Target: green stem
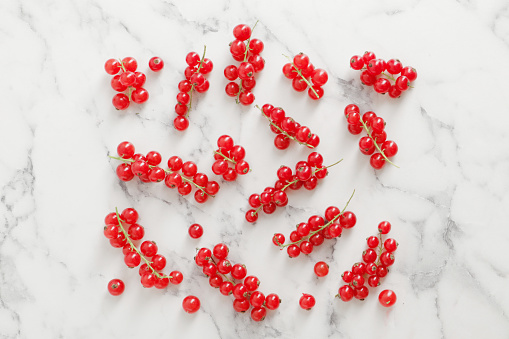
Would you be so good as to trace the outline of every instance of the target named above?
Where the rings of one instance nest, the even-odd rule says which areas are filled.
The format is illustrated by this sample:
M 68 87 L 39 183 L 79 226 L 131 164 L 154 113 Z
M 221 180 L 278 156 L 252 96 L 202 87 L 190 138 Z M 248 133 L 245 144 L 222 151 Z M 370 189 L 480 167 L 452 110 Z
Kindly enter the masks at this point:
M 233 164 L 237 164 L 238 163 L 234 160 L 226 156 L 219 152 L 215 151 L 214 150 L 214 154 L 217 154 L 221 156 L 226 160 L 233 163 Z
M 312 174 L 313 175 L 317 172 L 323 170 L 324 168 L 328 168 L 334 166 L 344 160 L 342 159 L 340 159 L 340 160 L 333 164 L 325 167 L 315 169 Z M 280 190 L 283 191 L 287 189 L 287 188 L 293 184 L 294 184 L 300 180 L 298 179 L 297 179 L 293 181 L 288 183 Z
M 143 260 L 156 276 L 156 277 L 160 279 L 165 278 L 171 278 L 173 277 L 167 275 L 163 275 L 158 272 L 151 266 L 151 262 L 145 258 L 145 257 L 138 249 L 134 244 L 130 238 L 127 231 L 124 228 L 122 224 L 123 219 L 122 221 L 118 212 L 118 208 L 115 208 L 116 216 L 117 216 L 118 224 L 127 241 L 131 247 L 133 249 L 139 254 L 142 260 Z
M 313 87 L 306 77 L 303 76 L 301 70 L 297 68 L 290 57 L 283 54 L 283 56 L 284 56 L 291 62 L 294 69 L 301 78 L 305 81 L 308 86 L 313 92 L 315 94 L 316 98 L 320 98 L 318 94 Z
M 340 213 L 329 221 L 328 223 L 321 227 L 317 230 L 311 232 L 307 235 L 305 239 L 308 239 L 317 233 L 318 233 L 327 227 L 334 223 L 334 221 L 338 219 L 341 215 L 342 216 L 349 204 L 355 193 L 355 189 L 351 195 L 349 199 Z M 280 245 L 281 249 L 289 246 L 295 244 L 301 243 L 304 239 L 304 238 L 295 242 L 289 243 L 285 245 Z
M 368 134 L 368 135 L 374 142 L 374 144 L 376 148 L 386 161 L 396 167 L 399 168 L 399 166 L 398 166 L 388 159 L 384 152 L 381 149 L 378 145 L 376 141 L 376 138 L 373 138 L 371 133 L 365 122 L 364 122 L 361 117 L 360 121 L 364 128 Z
M 186 178 L 184 175 L 180 175 L 183 181 L 189 182 L 204 193 L 211 197 L 216 197 L 213 195 L 211 195 L 206 192 L 203 186 L 197 185 L 195 182 L 190 179 Z M 110 156 L 108 156 L 112 159 L 119 160 L 125 163 L 131 162 L 132 163 L 136 161 L 133 159 L 126 159 L 118 157 Z M 174 173 L 174 172 L 168 169 L 164 169 L 165 173 L 169 174 Z M 150 169 L 151 169 L 158 166 L 148 165 Z
M 379 243 L 377 257 L 376 265 L 379 266 L 380 264 L 380 256 L 383 250 L 382 234 L 383 233 L 379 232 Z
M 283 134 L 288 138 L 295 141 L 300 144 L 303 145 L 307 146 L 309 148 L 314 149 L 315 147 L 304 142 L 301 142 L 294 137 L 290 135 L 276 124 L 268 117 L 264 114 L 262 109 L 257 105 L 254 106 L 259 109 L 262 113 L 263 116 L 268 119 L 269 123 L 272 125 Z

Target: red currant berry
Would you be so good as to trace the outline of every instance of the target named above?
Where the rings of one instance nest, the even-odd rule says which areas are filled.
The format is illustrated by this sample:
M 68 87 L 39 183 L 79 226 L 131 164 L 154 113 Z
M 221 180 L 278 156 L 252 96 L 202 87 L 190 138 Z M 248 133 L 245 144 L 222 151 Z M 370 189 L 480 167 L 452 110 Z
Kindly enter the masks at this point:
M 350 104 L 345 107 L 344 112 L 345 116 L 347 116 L 351 114 L 352 113 L 356 113 L 360 114 L 360 110 L 358 106 L 354 104 Z
M 219 287 L 220 293 L 227 296 L 228 295 L 232 294 L 233 289 L 234 285 L 230 282 L 228 281 L 223 281 Z
M 406 77 L 410 82 L 415 81 L 417 77 L 417 73 L 415 69 L 409 66 L 405 67 L 401 70 L 401 75 Z
M 377 265 L 373 262 L 371 262 L 366 265 L 366 273 L 369 275 L 376 275 L 377 269 Z M 376 252 L 375 254 L 375 260 L 376 258 Z
M 380 256 L 380 262 L 385 266 L 390 266 L 395 263 L 395 258 L 392 252 L 383 252 L 382 253 Z
M 406 76 L 402 75 L 396 79 L 395 86 L 398 90 L 402 91 L 402 92 L 407 90 L 409 87 L 409 80 Z
M 247 274 L 247 270 L 245 266 L 240 264 L 234 264 L 232 268 L 231 274 L 234 279 L 236 279 L 240 280 L 245 278 Z
M 254 101 L 255 97 L 253 93 L 249 91 L 243 91 L 239 96 L 239 101 L 241 104 L 246 106 L 252 104 Z
M 367 71 L 373 75 L 376 75 L 374 76 L 381 74 L 384 70 L 384 65 L 382 60 L 380 59 L 371 59 L 367 64 Z
M 177 130 L 182 131 L 188 128 L 189 124 L 189 120 L 186 117 L 182 116 L 177 116 L 174 120 L 174 126 Z
M 127 58 L 122 59 L 122 64 L 126 70 L 126 71 L 135 72 L 137 68 L 137 62 L 134 58 L 130 57 L 125 57 Z
M 115 225 L 108 225 L 104 227 L 104 233 L 105 237 L 109 239 L 113 239 L 117 237 L 119 233 L 119 227 Z
M 378 265 L 376 275 L 381 278 L 385 277 L 388 273 L 388 268 L 386 266 L 382 265 Z
M 366 155 L 371 155 L 375 150 L 375 144 L 373 140 L 373 139 L 368 136 L 363 136 L 359 141 L 359 148 L 361 152 L 362 153 Z
M 356 289 L 354 289 L 354 296 L 356 299 L 363 300 L 369 295 L 369 291 L 367 287 L 365 286 L 361 286 L 360 288 Z
M 378 277 L 379 276 L 373 275 L 368 278 L 368 285 L 371 287 L 378 287 L 380 284 L 380 278 Z
M 264 47 L 264 45 L 262 41 L 258 39 L 252 39 L 249 44 L 249 49 L 251 53 L 255 55 L 259 54 L 263 51 Z
M 354 289 L 348 285 L 341 286 L 338 292 L 338 296 L 340 297 L 340 299 L 346 302 L 350 301 L 354 296 Z
M 400 90 L 396 87 L 395 86 L 391 86 L 388 92 L 390 97 L 393 98 L 397 98 L 401 96 L 402 91 Z
M 233 30 L 233 34 L 236 39 L 243 41 L 249 39 L 251 36 L 251 29 L 248 25 L 242 24 L 238 24 L 240 25 L 235 26 Z
M 349 132 L 354 135 L 360 134 L 363 130 L 363 126 L 360 124 L 354 125 L 349 123 L 347 127 Z
M 152 57 L 149 61 L 149 67 L 152 71 L 157 72 L 161 70 L 164 66 L 164 63 L 162 59 L 158 57 Z
M 382 147 L 381 147 L 387 157 L 391 157 L 397 154 L 398 150 L 398 148 L 397 144 L 393 141 L 387 140 L 382 145 Z
M 285 206 L 288 202 L 288 198 L 286 192 L 279 190 L 278 190 L 274 192 L 273 199 L 275 205 L 280 207 Z
M 369 248 L 374 248 L 378 247 L 379 243 L 379 241 L 378 237 L 374 236 L 371 236 L 367 238 L 367 244 Z
M 334 206 L 331 206 L 327 208 L 325 212 L 325 219 L 329 221 L 335 220 L 340 213 L 340 209 Z
M 215 181 L 208 181 L 204 189 L 206 193 L 212 196 L 213 196 L 218 193 L 218 192 L 220 188 L 219 184 Z
M 365 85 L 367 86 L 371 86 L 374 85 L 377 79 L 375 75 L 371 74 L 368 70 L 365 70 L 361 73 L 360 78 L 361 82 Z
M 395 293 L 391 290 L 383 290 L 379 295 L 379 301 L 382 306 L 387 307 L 393 306 L 396 302 L 397 298 Z
M 258 220 L 258 214 L 254 209 L 250 209 L 252 210 L 247 211 L 245 217 L 248 222 L 253 223 Z
M 186 297 L 185 297 L 182 304 L 184 311 L 188 313 L 194 313 L 198 311 L 200 307 L 200 300 L 196 297 L 191 295 Z
M 129 99 L 126 95 L 122 93 L 118 93 L 113 97 L 112 102 L 113 106 L 118 110 L 124 110 L 128 108 L 130 103 Z
M 194 195 L 195 201 L 199 203 L 203 203 L 207 201 L 208 200 L 208 196 L 205 192 L 201 190 L 197 190 Z
M 151 241 L 145 241 L 141 244 L 140 249 L 141 253 L 146 257 L 152 257 L 157 254 L 158 248 L 158 247 L 155 242 Z
M 363 275 L 366 271 L 365 272 L 366 266 L 367 265 L 361 262 L 356 262 L 352 267 L 352 273 L 355 275 Z
M 299 247 L 297 245 L 293 244 L 287 247 L 287 252 L 290 257 L 290 258 L 294 258 L 298 256 L 300 256 L 299 255 L 301 251 Z
M 311 79 L 312 80 L 314 85 L 321 86 L 325 85 L 327 83 L 328 79 L 328 75 L 326 71 L 322 69 L 316 68 L 313 72 Z
M 110 240 L 110 244 L 113 246 L 111 247 L 119 248 L 124 247 L 127 242 L 126 238 L 124 237 L 123 233 L 119 232 L 117 236 L 115 238 L 111 239 Z
M 245 299 L 235 299 L 233 303 L 233 308 L 238 312 L 246 312 L 249 308 L 250 306 L 249 301 L 244 298 Z
M 108 290 L 111 295 L 116 296 L 120 295 L 124 292 L 125 288 L 125 285 L 123 281 L 119 279 L 112 279 L 108 284 Z
M 141 240 L 144 236 L 145 235 L 143 226 L 140 225 L 135 223 L 130 226 L 128 230 L 128 233 L 132 241 L 133 240 Z
M 164 269 L 164 266 L 165 268 L 167 262 L 166 258 L 163 255 L 157 254 L 156 255 L 152 257 L 151 262 L 152 260 L 152 264 L 151 264 L 153 268 L 154 269 L 158 271 Z
M 197 224 L 193 224 L 189 227 L 188 232 L 191 238 L 195 239 L 200 238 L 203 234 L 203 228 L 201 225 Z
M 397 59 L 391 59 L 387 62 L 386 66 L 387 70 L 390 74 L 399 74 L 402 70 L 403 66 L 401 62 Z
M 355 55 L 350 60 L 350 64 L 351 68 L 355 70 L 359 70 L 363 68 L 365 63 L 364 62 L 363 58 L 361 56 Z
M 304 69 L 308 67 L 309 63 L 309 57 L 301 52 L 294 57 L 293 62 L 296 68 L 300 69 Z
M 270 294 L 266 296 L 265 301 L 265 305 L 268 309 L 273 310 L 277 309 L 279 306 L 281 302 L 281 301 L 278 295 L 276 294 Z
M 322 261 L 318 262 L 314 265 L 314 271 L 317 276 L 320 277 L 326 276 L 329 272 L 329 265 Z
M 250 299 L 250 304 L 254 307 L 262 307 L 265 301 L 265 296 L 262 292 L 256 291 L 255 291 L 251 294 Z
M 384 130 L 385 126 L 385 121 L 380 117 L 373 117 L 370 121 L 370 125 L 374 133 L 380 133 Z
M 192 190 L 192 187 L 190 183 L 184 182 L 177 186 L 177 188 L 179 193 L 180 194 L 184 196 L 190 194 Z
M 118 60 L 114 59 L 108 59 L 105 64 L 105 70 L 108 74 L 113 75 L 117 74 L 120 70 L 121 68 L 120 63 Z
M 207 58 L 204 58 L 201 64 L 200 73 L 202 74 L 206 74 L 210 73 L 213 69 L 213 64 L 211 60 Z
M 354 227 L 356 223 L 356 215 L 352 212 L 348 211 L 344 211 L 342 215 L 340 216 L 339 221 L 339 222 L 343 228 L 348 229 Z
M 290 143 L 290 138 L 283 134 L 279 134 L 275 137 L 274 142 L 274 144 L 277 149 L 283 150 L 289 147 Z
M 243 283 L 250 292 L 257 290 L 260 284 L 260 280 L 255 276 L 247 276 L 244 280 L 244 282 Z M 254 304 L 253 306 L 255 306 Z
M 366 263 L 373 263 L 377 258 L 377 254 L 375 250 L 371 249 L 368 249 L 364 251 L 362 255 L 363 261 Z
M 388 234 L 390 232 L 391 228 L 391 224 L 387 221 L 384 221 L 380 223 L 379 222 L 378 229 L 381 234 Z
M 229 252 L 229 251 L 228 247 L 224 244 L 220 243 L 221 244 L 217 244 L 213 249 L 213 254 L 217 259 L 221 260 L 226 258 Z
M 246 300 L 246 298 L 248 295 L 248 291 L 246 286 L 241 283 L 239 283 L 235 285 L 233 291 L 233 295 L 236 299 L 241 300 Z
M 202 86 L 206 81 L 205 77 L 200 73 L 195 73 L 190 77 L 189 81 L 196 87 Z
M 381 154 L 379 153 L 375 153 L 371 155 L 370 160 L 370 165 L 375 169 L 381 169 L 385 164 L 385 160 Z
M 254 75 L 254 68 L 252 64 L 248 62 L 243 62 L 239 65 L 238 70 L 238 77 L 243 80 L 247 80 L 252 78 Z
M 186 80 L 190 80 L 192 76 L 196 73 L 197 69 L 198 68 L 189 66 L 188 68 L 187 66 L 184 72 L 184 73 Z
M 291 63 L 288 63 L 284 65 L 282 71 L 285 77 L 289 79 L 293 79 L 297 77 L 298 74 L 294 67 Z
M 315 69 L 314 65 L 311 63 L 309 63 L 307 67 L 301 70 L 302 76 L 304 76 L 306 78 L 310 77 Z
M 225 259 L 218 261 L 217 268 L 218 272 L 219 272 L 222 274 L 228 274 L 231 272 L 232 268 L 232 266 L 229 260 Z
M 180 284 L 183 280 L 183 274 L 179 271 L 171 271 L 169 277 L 170 275 L 170 282 L 175 285 L 176 285 Z
M 238 84 L 234 82 L 230 82 L 226 85 L 225 90 L 226 94 L 231 97 L 236 97 L 239 92 L 240 88 Z
M 324 93 L 324 91 L 322 87 L 314 85 L 314 86 L 309 88 L 308 91 L 308 95 L 311 99 L 316 100 L 317 100 L 323 97 Z
M 310 310 L 315 304 L 315 299 L 312 295 L 303 293 L 302 297 L 300 298 L 299 303 L 300 307 L 306 310 Z
M 120 75 L 115 75 L 111 80 L 110 84 L 113 89 L 118 92 L 124 92 L 126 89 L 127 91 L 128 86 L 123 85 L 120 81 Z
M 131 165 L 125 163 L 121 163 L 123 164 L 118 165 L 116 171 L 116 173 L 119 179 L 126 182 L 131 180 L 134 178 L 134 174 L 133 174 L 131 169 Z
M 148 288 L 154 287 L 157 277 L 152 273 L 147 273 L 142 276 L 141 277 L 141 283 L 143 287 Z
M 252 64 L 254 68 L 255 73 L 257 73 L 264 69 L 265 61 L 261 56 L 257 54 L 253 54 L 248 58 L 248 62 Z
M 186 63 L 191 67 L 197 66 L 200 60 L 200 56 L 195 52 L 189 52 L 186 56 Z
M 391 84 L 389 80 L 385 78 L 378 78 L 374 85 L 374 90 L 378 93 L 387 93 L 391 87 Z
M 240 56 L 241 54 L 243 58 L 246 51 L 247 48 L 245 42 L 239 39 L 237 39 L 230 43 L 230 50 L 231 54 L 235 56 Z
M 307 255 L 311 253 L 312 253 L 314 246 L 311 242 L 307 241 L 302 241 L 300 245 L 300 249 L 302 253 Z
M 359 289 L 363 287 L 365 282 L 365 280 L 363 276 L 359 274 L 355 274 L 352 279 L 352 285 L 357 289 Z
M 244 175 L 249 172 L 249 163 L 244 160 L 239 160 L 235 166 L 235 168 L 236 172 L 240 175 Z
M 144 161 L 139 160 L 132 163 L 131 167 L 132 171 L 135 175 L 140 177 L 143 176 L 148 175 L 148 173 L 150 169 L 148 164 Z
M 393 239 L 391 238 L 387 238 L 384 243 L 384 247 L 387 252 L 393 252 L 397 249 L 398 245 L 398 243 Z
M 280 233 L 275 233 L 272 239 L 274 245 L 279 246 L 284 244 L 285 243 L 285 239 L 284 235 Z
M 368 51 L 366 51 L 363 56 L 364 57 L 362 57 L 365 64 L 367 64 L 370 60 L 375 59 L 376 59 L 376 55 L 372 52 Z
M 329 233 L 332 238 L 341 236 L 342 232 L 343 229 L 341 225 L 337 223 L 332 223 L 328 228 Z
M 315 246 L 319 246 L 319 245 L 323 244 L 323 243 L 325 239 L 323 235 L 317 233 L 315 234 L 309 238 L 309 242 Z
M 319 145 L 320 139 L 317 134 L 311 134 L 311 136 L 306 143 L 308 148 L 315 148 Z
M 350 271 L 345 271 L 341 276 L 344 282 L 349 283 L 351 283 L 353 279 L 354 274 Z
M 292 80 L 292 86 L 297 92 L 301 92 L 306 90 L 308 87 L 307 83 L 301 77 L 297 77 Z

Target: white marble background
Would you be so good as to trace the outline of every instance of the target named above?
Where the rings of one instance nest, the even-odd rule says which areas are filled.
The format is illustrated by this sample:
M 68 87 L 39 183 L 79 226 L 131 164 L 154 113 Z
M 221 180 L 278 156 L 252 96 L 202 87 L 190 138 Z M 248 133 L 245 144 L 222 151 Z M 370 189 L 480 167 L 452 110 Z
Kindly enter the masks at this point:
M 506 0 L 433 0 L 281 2 L 271 1 L 121 1 L 5 0 L 0 3 L 0 60 L 2 65 L 0 143 L 0 338 L 248 338 L 252 337 L 307 338 L 509 338 L 508 246 L 509 134 L 508 84 L 509 74 L 509 6 Z M 321 136 L 319 149 L 328 164 L 344 158 L 314 192 L 291 192 L 289 206 L 251 226 L 244 221 L 248 196 L 273 183 L 279 165 L 293 165 L 310 152 L 294 144 L 285 153 L 275 149 L 265 120 L 255 108 L 240 107 L 224 94 L 223 67 L 233 62 L 228 50 L 235 24 L 253 24 L 259 20 L 253 36 L 264 40 L 266 67 L 257 79 L 255 104 L 274 103 Z M 253 172 L 232 183 L 223 183 L 217 198 L 202 205 L 178 196 L 162 184 L 120 183 L 113 172 L 118 163 L 107 158 L 121 140 L 131 140 L 142 153 L 157 149 L 165 159 L 174 154 L 196 162 L 201 170 L 211 175 L 212 151 L 218 136 L 227 133 L 245 147 Z M 162 291 L 140 287 L 137 271 L 126 269 L 119 250 L 111 248 L 102 234 L 103 217 L 115 208 L 136 207 L 149 239 L 157 241 L 171 268 L 184 272 L 184 283 Z M 229 245 L 231 260 L 247 264 L 248 272 L 261 278 L 261 291 L 278 293 L 284 302 L 261 323 L 254 323 L 247 314 L 236 314 L 231 305 L 233 299 L 214 290 L 192 260 L 196 247 L 211 246 L 221 241 Z M 347 304 L 333 298 L 341 284 L 339 274 L 360 258 L 367 236 L 375 233 L 379 220 L 391 220 L 394 236 L 399 242 L 395 266 L 382 285 L 363 302 L 355 300 Z M 359 217 L 357 226 L 337 241 L 328 241 L 312 255 L 291 260 L 270 243 L 273 232 L 289 233 L 293 225 L 333 204 L 342 207 L 354 188 L 357 192 L 349 207 Z M 388 136 L 399 143 L 400 151 L 394 159 L 400 167 L 374 172 L 357 147 L 358 138 L 348 134 L 342 110 L 348 103 L 358 103 L 363 111 L 372 109 L 386 119 Z M 349 69 L 349 58 L 368 49 L 385 59 L 396 57 L 419 70 L 415 87 L 398 101 L 379 95 L 359 84 L 358 72 Z M 198 97 L 187 132 L 179 133 L 171 125 L 178 83 L 183 77 L 185 55 L 190 51 L 202 52 L 204 43 L 215 66 L 209 92 Z M 111 106 L 112 90 L 102 64 L 109 58 L 135 57 L 148 77 L 146 86 L 151 96 L 147 103 L 119 113 Z M 314 64 L 330 72 L 325 97 L 318 103 L 293 90 L 280 71 L 285 61 L 281 53 L 293 55 L 301 51 L 307 53 Z M 395 290 L 399 302 L 390 309 L 382 309 L 376 297 L 383 287 Z M 201 298 L 202 309 L 192 316 L 182 311 L 181 300 L 191 293 Z M 105 286 L 111 278 L 122 278 L 128 287 L 121 297 L 110 297 Z M 330 276 L 319 280 L 313 274 L 313 264 L 323 258 L 331 264 Z M 315 308 L 307 313 L 297 305 L 302 292 L 311 293 L 318 299 Z M 187 237 L 187 227 L 196 221 L 205 227 L 205 235 L 197 241 Z M 148 71 L 148 58 L 158 55 L 167 63 L 159 75 Z

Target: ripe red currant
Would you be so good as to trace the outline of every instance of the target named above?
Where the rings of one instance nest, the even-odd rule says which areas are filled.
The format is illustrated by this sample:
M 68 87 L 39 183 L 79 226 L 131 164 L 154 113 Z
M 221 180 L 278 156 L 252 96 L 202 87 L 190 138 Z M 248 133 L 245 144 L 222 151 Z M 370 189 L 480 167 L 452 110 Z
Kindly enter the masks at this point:
M 391 290 L 383 290 L 379 295 L 379 301 L 381 305 L 385 307 L 389 307 L 393 306 L 396 302 L 397 298 L 395 293 Z
M 200 306 L 200 300 L 196 297 L 191 295 L 186 297 L 185 297 L 182 304 L 184 311 L 188 313 L 194 313 L 199 310 Z
M 306 310 L 310 310 L 315 304 L 315 299 L 312 295 L 303 293 L 302 297 L 300 298 L 299 303 L 300 307 Z
M 319 277 L 322 277 L 327 275 L 329 271 L 329 265 L 322 261 L 320 261 L 315 264 L 314 269 L 315 274 Z
M 120 295 L 124 292 L 125 288 L 125 285 L 123 281 L 119 279 L 112 279 L 108 284 L 108 290 L 111 295 L 116 296 Z
M 161 70 L 164 66 L 164 63 L 162 59 L 158 57 L 152 57 L 149 61 L 149 67 L 152 71 L 157 72 Z

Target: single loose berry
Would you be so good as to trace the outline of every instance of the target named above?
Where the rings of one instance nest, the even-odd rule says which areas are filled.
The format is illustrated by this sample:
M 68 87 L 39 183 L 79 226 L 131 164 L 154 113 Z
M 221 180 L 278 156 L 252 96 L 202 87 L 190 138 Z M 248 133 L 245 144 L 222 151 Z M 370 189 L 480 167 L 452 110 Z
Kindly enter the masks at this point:
M 125 288 L 125 285 L 123 281 L 119 279 L 112 279 L 108 284 L 108 290 L 111 295 L 116 296 L 120 295 L 124 292 Z
M 200 306 L 200 300 L 196 297 L 191 295 L 184 298 L 182 305 L 185 312 L 190 313 L 194 313 L 199 310 Z
M 329 265 L 322 261 L 318 262 L 314 265 L 314 271 L 315 273 L 318 277 L 322 277 L 327 275 L 329 271 Z
M 162 59 L 158 57 L 152 57 L 149 61 L 149 67 L 152 71 L 157 72 L 161 70 L 164 66 L 164 63 Z
M 302 297 L 300 298 L 299 303 L 300 307 L 306 310 L 310 310 L 315 304 L 315 299 L 312 295 L 303 293 Z
M 385 307 L 389 307 L 393 306 L 396 302 L 397 298 L 395 293 L 391 290 L 383 290 L 379 295 L 379 301 L 381 305 Z

